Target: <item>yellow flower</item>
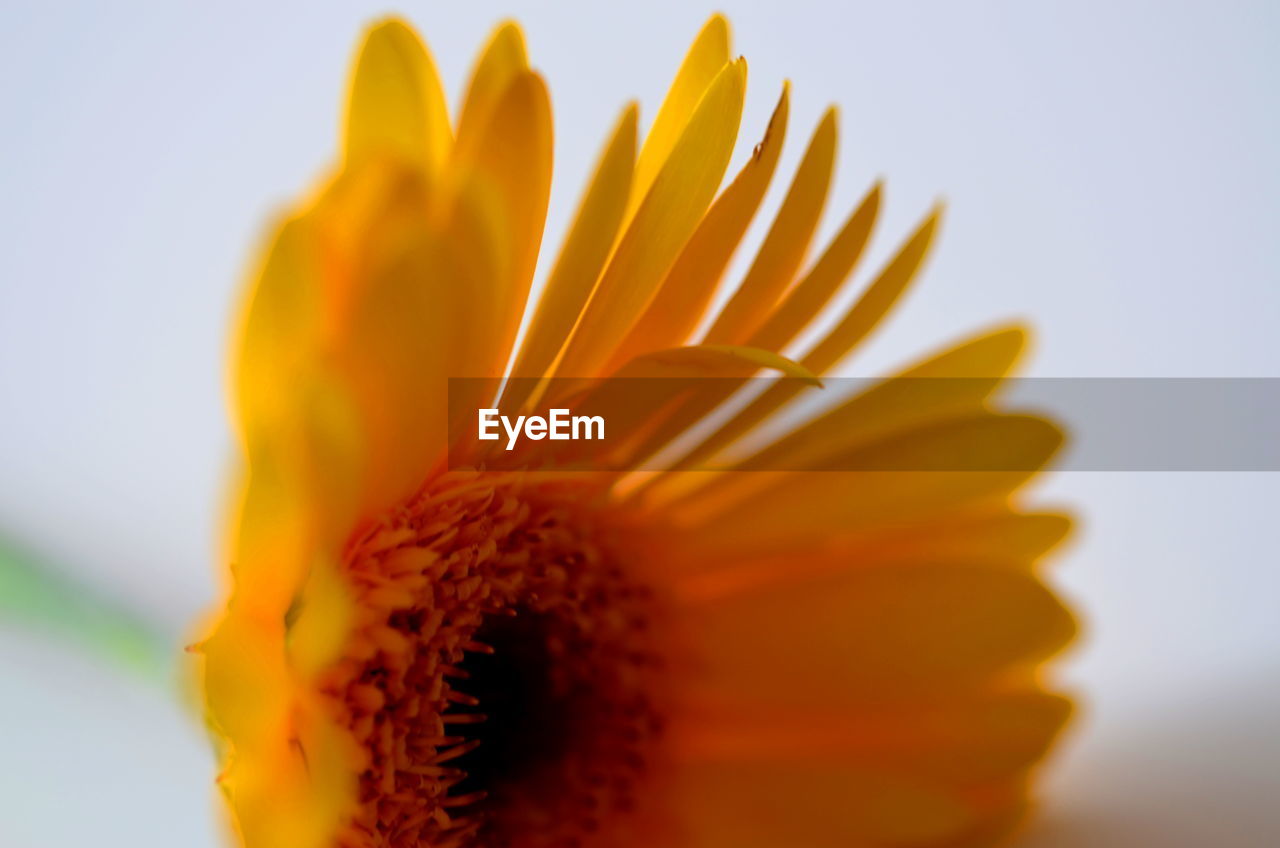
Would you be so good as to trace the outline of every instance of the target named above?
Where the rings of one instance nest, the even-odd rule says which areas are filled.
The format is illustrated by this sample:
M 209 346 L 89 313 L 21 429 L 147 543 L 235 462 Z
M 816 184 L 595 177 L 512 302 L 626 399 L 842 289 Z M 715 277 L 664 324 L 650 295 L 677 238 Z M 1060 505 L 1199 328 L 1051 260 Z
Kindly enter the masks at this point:
M 239 839 L 252 848 L 359 846 L 949 846 L 987 844 L 1009 829 L 1026 806 L 1028 781 L 1071 709 L 1037 682 L 1040 665 L 1073 638 L 1073 620 L 1037 578 L 1032 564 L 1068 532 L 1067 517 L 1016 511 L 1011 495 L 1053 455 L 1061 436 L 1048 421 L 993 411 L 991 395 L 1024 343 L 1018 327 L 988 332 L 926 359 L 901 376 L 994 378 L 956 381 L 956 392 L 901 393 L 892 380 L 792 429 L 729 472 L 563 473 L 458 470 L 446 460 L 448 377 L 515 377 L 499 406 L 528 411 L 551 377 L 791 374 L 690 447 L 673 468 L 693 469 L 749 438 L 868 335 L 915 275 L 935 233 L 932 213 L 847 311 L 831 311 L 875 224 L 881 189 L 875 186 L 813 262 L 805 264 L 831 180 L 836 144 L 835 111 L 824 114 L 754 262 L 703 333 L 699 328 L 776 167 L 789 116 L 786 87 L 759 146 L 722 192 L 742 110 L 747 65 L 731 57 L 727 22 L 714 16 L 699 34 L 641 146 L 634 104 L 623 110 L 516 348 L 541 242 L 552 174 L 550 98 L 515 25 L 500 26 L 481 55 L 455 122 L 424 44 L 404 22 L 389 19 L 368 31 L 355 65 L 337 170 L 277 228 L 250 288 L 232 367 L 235 420 L 244 463 L 228 540 L 230 586 L 226 607 L 198 647 L 209 722 L 220 744 L 223 789 Z M 687 437 L 706 409 L 681 405 L 654 426 L 636 458 Z M 961 451 L 990 472 L 903 471 Z M 855 459 L 880 472 L 790 472 Z M 818 338 L 793 361 L 782 358 L 811 327 Z M 487 405 L 484 396 L 460 383 L 463 410 Z

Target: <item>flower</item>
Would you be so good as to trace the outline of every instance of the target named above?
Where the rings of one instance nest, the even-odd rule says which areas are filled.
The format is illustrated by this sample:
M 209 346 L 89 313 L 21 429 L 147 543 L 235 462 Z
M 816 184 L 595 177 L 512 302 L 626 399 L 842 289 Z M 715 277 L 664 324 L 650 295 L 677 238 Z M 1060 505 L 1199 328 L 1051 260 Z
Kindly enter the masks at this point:
M 804 266 L 831 179 L 836 143 L 835 111 L 824 114 L 752 265 L 703 333 L 699 326 L 775 170 L 789 119 L 786 87 L 755 152 L 722 192 L 743 109 L 746 63 L 730 57 L 728 23 L 717 15 L 700 31 L 642 145 L 637 145 L 637 107 L 627 106 L 613 130 L 517 348 L 546 216 L 553 158 L 549 95 L 514 24 L 499 27 L 480 56 L 455 123 L 423 41 L 399 19 L 368 30 L 352 75 L 339 167 L 277 227 L 248 292 L 232 368 L 234 414 L 243 461 L 229 533 L 229 598 L 196 650 L 209 721 L 224 761 L 220 781 L 238 838 L 249 848 L 405 846 L 948 846 L 986 844 L 1013 826 L 1027 804 L 1029 777 L 1070 713 L 1069 701 L 1042 689 L 1039 669 L 1073 637 L 1074 623 L 1032 568 L 1069 530 L 1067 517 L 1017 511 L 1011 497 L 1055 453 L 1061 434 L 1047 420 L 993 411 L 992 394 L 1024 344 L 1019 327 L 984 332 L 803 423 L 723 474 L 691 470 L 749 438 L 868 335 L 918 271 L 936 231 L 934 211 L 847 310 L 830 309 L 868 241 L 880 202 L 877 184 L 807 270 Z M 487 398 L 463 382 L 446 405 L 448 377 L 512 377 L 499 405 L 526 410 L 556 389 L 542 377 L 598 378 L 622 374 L 744 378 L 763 369 L 789 374 L 696 443 L 666 473 L 548 473 L 461 468 L 447 459 L 450 408 L 478 409 Z M 678 403 L 643 446 L 649 453 L 695 431 L 706 409 Z M 966 377 L 954 392 L 896 392 L 911 377 Z M 961 452 L 995 471 L 928 471 L 927 459 Z M 877 472 L 796 472 L 849 456 L 868 459 Z M 812 327 L 819 338 L 794 360 L 782 357 Z

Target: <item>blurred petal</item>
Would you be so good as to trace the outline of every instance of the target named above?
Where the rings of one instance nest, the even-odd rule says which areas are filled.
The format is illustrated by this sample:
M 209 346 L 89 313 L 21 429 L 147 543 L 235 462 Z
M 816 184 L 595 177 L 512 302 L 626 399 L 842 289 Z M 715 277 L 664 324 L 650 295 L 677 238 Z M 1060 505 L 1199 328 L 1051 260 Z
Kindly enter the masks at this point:
M 406 22 L 397 18 L 390 18 L 368 29 L 351 80 L 345 123 L 344 152 L 348 165 L 369 156 L 394 155 L 419 166 L 429 173 L 439 170 L 453 141 L 444 93 L 433 61 L 422 40 Z

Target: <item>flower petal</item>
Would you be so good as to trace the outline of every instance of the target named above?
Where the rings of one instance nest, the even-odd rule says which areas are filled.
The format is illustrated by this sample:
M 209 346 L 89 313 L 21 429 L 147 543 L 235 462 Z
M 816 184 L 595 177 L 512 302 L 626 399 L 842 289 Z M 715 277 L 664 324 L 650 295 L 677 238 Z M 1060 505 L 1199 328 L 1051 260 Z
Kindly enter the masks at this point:
M 852 272 L 868 241 L 878 213 L 882 186 L 877 182 L 851 215 L 812 268 L 761 326 L 751 337 L 750 345 L 781 351 L 827 304 Z
M 841 762 L 903 775 L 931 783 L 961 786 L 1018 776 L 1041 759 L 1072 713 L 1072 703 L 1064 697 L 1030 689 L 1016 690 L 953 694 L 924 700 L 832 710 L 827 705 L 815 703 L 799 707 L 759 709 L 748 703 L 690 703 L 672 727 L 672 742 L 680 758 L 694 760 L 745 761 L 765 758 L 785 764 L 797 762 Z
M 745 90 L 746 62 L 738 60 L 725 66 L 707 91 L 624 234 L 564 352 L 556 374 L 568 377 L 594 376 L 643 311 L 707 209 L 726 170 L 739 126 Z
M 497 248 L 502 253 L 505 270 L 496 280 L 500 288 L 492 294 L 490 314 L 479 313 L 467 329 L 476 336 L 471 359 L 465 360 L 466 376 L 499 377 L 506 365 L 525 307 L 536 263 L 548 208 L 552 167 L 552 121 L 549 97 L 544 81 L 535 72 L 516 72 L 491 107 L 485 129 L 459 141 L 456 165 L 464 180 L 473 181 L 468 190 L 492 194 L 488 207 Z
M 910 846 L 941 840 L 974 826 L 977 817 L 960 800 L 928 785 L 839 763 L 786 764 L 765 760 L 752 762 L 704 762 L 685 764 L 674 773 L 667 788 L 678 809 L 689 811 L 678 819 L 676 834 L 665 844 L 680 844 L 695 848 L 776 848 L 783 845 L 798 848 L 842 848 L 877 845 Z
M 940 212 L 936 211 L 929 215 L 921 226 L 888 264 L 836 326 L 800 361 L 814 373 L 824 374 L 841 358 L 860 343 L 892 306 L 918 271 L 932 241 Z M 684 467 L 693 467 L 703 460 L 716 454 L 750 431 L 794 397 L 800 387 L 780 382 L 764 392 L 714 433 L 690 451 L 677 465 Z
M 829 189 L 833 171 L 836 142 L 836 117 L 834 108 L 827 110 L 814 133 L 780 209 L 748 272 L 707 333 L 706 342 L 717 344 L 741 344 L 746 342 L 792 283 L 802 264 L 819 222 Z
M 611 442 L 607 465 L 613 468 L 633 467 L 650 454 L 649 446 L 655 427 L 665 432 L 669 425 L 681 430 L 681 424 L 671 425 L 672 415 L 681 411 L 694 381 L 701 379 L 720 380 L 745 377 L 766 368 L 813 385 L 820 384 L 816 377 L 795 363 L 771 352 L 751 348 L 727 346 L 691 346 L 649 353 L 634 359 L 606 380 L 598 381 L 578 394 L 567 397 L 562 393 L 554 403 L 570 404 L 578 415 L 599 416 L 610 424 Z M 588 445 L 580 445 L 580 451 L 569 445 L 556 456 L 580 456 L 593 453 Z
M 888 702 L 910 694 L 969 689 L 995 677 L 1049 658 L 1071 640 L 1076 630 L 1070 614 L 1040 582 L 1025 572 L 999 567 L 925 562 L 854 568 L 691 603 L 687 617 L 690 652 L 703 660 L 696 686 L 722 701 L 809 708 Z
M 561 349 L 587 302 L 616 241 L 631 186 L 636 146 L 637 107 L 632 103 L 620 118 L 602 155 L 542 294 L 512 371 L 514 377 L 535 378 L 543 375 Z M 516 410 L 525 399 L 510 392 L 503 400 L 504 408 Z M 519 391 L 528 391 L 529 383 L 518 381 Z
M 678 344 L 689 338 L 707 308 L 728 265 L 758 209 L 774 172 L 785 137 L 789 106 L 789 85 L 785 85 L 762 140 L 732 183 L 715 201 L 682 251 L 648 308 L 613 355 L 609 370 L 647 351 Z
M 970 503 L 998 500 L 1008 495 L 1046 464 L 1062 443 L 1062 432 L 1045 420 L 1029 416 L 980 413 L 934 422 L 851 448 L 848 452 L 827 458 L 824 472 L 763 472 L 735 475 L 740 478 L 760 478 L 742 499 L 686 500 L 675 516 L 697 531 L 690 544 L 727 549 L 765 549 L 810 544 L 832 533 L 850 533 L 861 528 L 910 521 Z
M 889 311 L 916 275 L 929 252 L 941 215 L 941 209 L 934 209 L 836 326 L 804 357 L 810 368 L 825 372 L 862 341 Z
M 627 215 L 628 219 L 633 215 L 671 156 L 705 95 L 730 59 L 730 35 L 728 21 L 720 14 L 711 16 L 696 37 L 680 67 L 647 135 L 636 165 L 632 196 Z
M 697 345 L 649 353 L 636 358 L 618 370 L 612 377 L 619 379 L 681 377 L 725 378 L 749 375 L 763 369 L 773 370 L 785 376 L 798 379 L 811 386 L 821 386 L 821 381 L 809 371 L 796 363 L 770 351 L 752 347 L 725 345 Z
M 493 31 L 472 72 L 458 122 L 458 137 L 460 141 L 474 133 L 482 131 L 488 124 L 490 115 L 514 78 L 519 74 L 530 70 L 523 32 L 517 23 L 508 21 L 501 24 Z
M 857 444 L 929 420 L 980 408 L 1014 364 L 1023 346 L 1025 334 L 1019 327 L 982 335 L 934 356 L 873 387 L 802 426 L 740 464 L 742 470 L 793 468 L 819 466 L 824 458 Z
M 445 97 L 435 65 L 423 41 L 406 22 L 398 18 L 388 18 L 372 27 L 366 32 L 352 76 L 344 125 L 343 156 L 348 164 L 366 157 L 390 154 L 422 167 L 427 173 L 434 173 L 444 163 L 453 141 Z

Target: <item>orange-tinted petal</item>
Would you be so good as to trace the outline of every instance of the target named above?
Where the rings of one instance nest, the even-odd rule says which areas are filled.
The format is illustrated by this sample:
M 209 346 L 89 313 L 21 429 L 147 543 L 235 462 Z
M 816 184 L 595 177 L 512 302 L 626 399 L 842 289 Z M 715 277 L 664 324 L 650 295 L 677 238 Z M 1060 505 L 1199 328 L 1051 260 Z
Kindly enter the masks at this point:
M 529 70 L 527 51 L 522 30 L 515 22 L 507 21 L 495 28 L 473 69 L 458 120 L 458 137 L 461 141 L 483 130 L 489 122 L 491 113 L 516 76 Z
M 916 232 L 876 278 L 861 297 L 831 331 L 799 361 L 819 376 L 825 373 L 841 358 L 862 341 L 892 306 L 918 271 L 932 241 L 939 213 L 935 212 L 929 216 Z M 679 462 L 682 467 L 691 467 L 716 454 L 751 430 L 795 396 L 799 388 L 791 384 L 781 383 L 764 392 L 714 433 L 693 449 Z
M 754 708 L 751 703 L 690 704 L 672 727 L 672 743 L 681 758 L 697 760 L 745 761 L 767 759 L 783 763 L 844 762 L 940 784 L 964 786 L 1018 776 L 1041 759 L 1072 713 L 1072 703 L 1064 697 L 1034 690 L 1017 690 L 954 694 L 914 701 L 833 710 L 821 703 L 787 709 Z
M 694 848 L 779 848 L 847 848 L 851 846 L 921 845 L 939 841 L 974 826 L 977 817 L 961 801 L 940 790 L 918 782 L 839 763 L 799 764 L 765 760 L 753 762 L 703 762 L 686 764 L 675 772 L 665 790 L 684 813 L 678 818 L 670 842 Z
M 626 109 L 619 120 L 603 153 L 548 280 L 512 371 L 513 376 L 532 378 L 542 376 L 560 350 L 591 295 L 616 240 L 631 187 L 636 147 L 637 107 L 633 104 Z M 504 398 L 504 408 L 517 409 L 525 398 L 509 395 Z M 519 383 L 520 391 L 527 390 L 527 383 Z
M 1064 646 L 1076 632 L 1071 616 L 1040 582 L 1025 572 L 1004 568 L 925 561 L 859 568 L 776 584 L 691 604 L 688 627 L 691 655 L 704 661 L 694 686 L 728 702 L 812 708 L 895 700 L 905 694 L 964 689 L 1047 658 Z
M 795 430 L 740 464 L 741 469 L 792 468 L 820 466 L 824 459 L 850 447 L 929 420 L 979 409 L 1014 364 L 1024 344 L 1025 334 L 1019 327 L 982 335 L 947 350 L 880 383 Z
M 751 337 L 750 344 L 772 350 L 782 350 L 811 321 L 816 317 L 852 272 L 868 241 L 878 213 L 881 189 L 878 182 L 850 216 L 813 267 Z
M 507 85 L 487 109 L 488 119 L 483 129 L 459 141 L 455 166 L 464 180 L 472 181 L 466 190 L 486 193 L 490 228 L 503 266 L 491 299 L 491 314 L 478 313 L 467 330 L 475 336 L 470 358 L 453 364 L 453 376 L 499 377 L 507 362 L 525 307 L 540 246 L 548 206 L 552 167 L 552 121 L 549 97 L 544 81 L 535 72 L 514 72 Z
M 817 227 L 831 182 L 836 142 L 836 119 L 834 109 L 828 109 L 815 131 L 781 207 L 748 272 L 707 333 L 706 342 L 718 344 L 745 344 L 792 282 L 802 263 Z
M 750 159 L 727 189 L 717 198 L 682 251 L 651 304 L 613 355 L 611 369 L 644 352 L 684 342 L 697 326 L 762 200 L 774 172 L 785 137 L 789 106 L 789 86 L 785 86 L 761 142 L 756 146 Z

